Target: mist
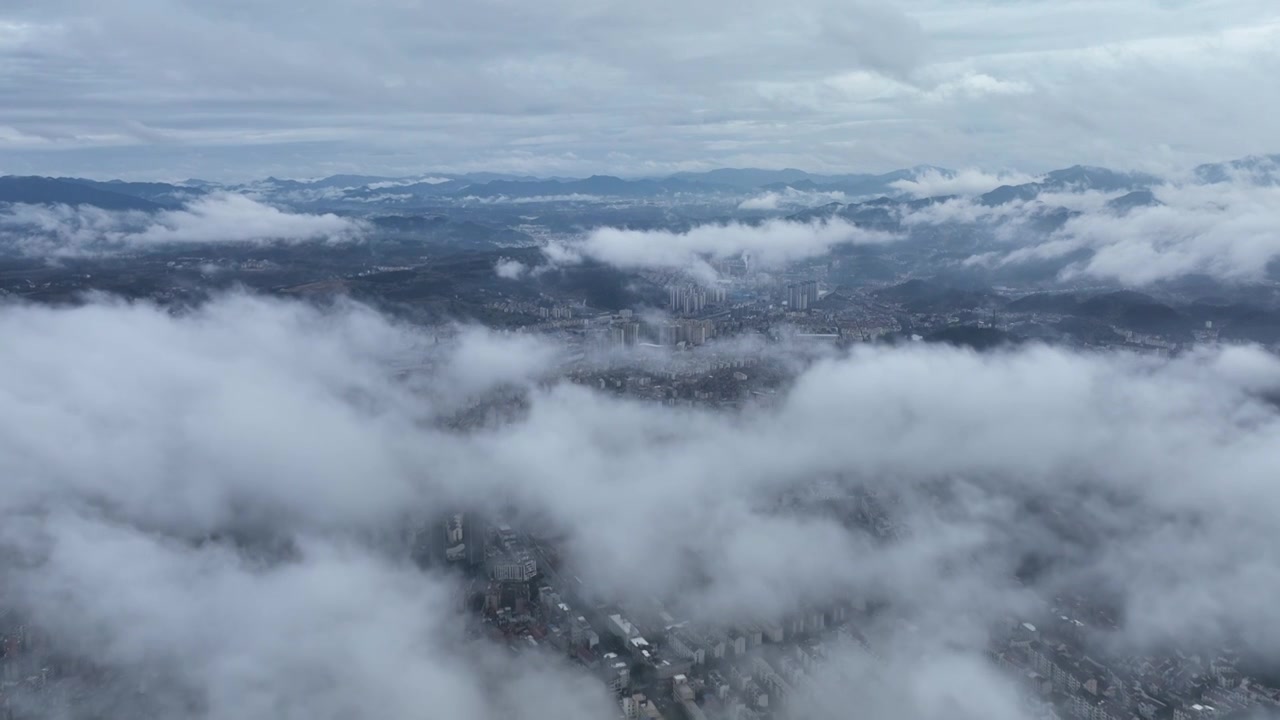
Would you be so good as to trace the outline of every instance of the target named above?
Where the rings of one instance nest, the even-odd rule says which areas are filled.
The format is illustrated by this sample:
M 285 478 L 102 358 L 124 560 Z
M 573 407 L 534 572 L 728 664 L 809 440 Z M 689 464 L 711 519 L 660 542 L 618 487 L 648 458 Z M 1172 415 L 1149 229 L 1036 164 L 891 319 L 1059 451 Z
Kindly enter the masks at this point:
M 0 210 L 0 241 L 24 255 L 40 257 L 83 256 L 125 252 L 157 247 L 190 244 L 239 244 L 281 241 L 292 243 L 311 241 L 346 242 L 360 239 L 368 230 L 362 222 L 332 214 L 308 214 L 285 211 L 242 195 L 227 193 L 217 193 L 190 201 L 183 208 L 153 212 L 106 210 L 89 206 L 54 205 L 50 206 L 15 204 Z
M 845 651 L 833 652 L 813 678 L 881 699 L 874 717 L 935 718 L 950 709 L 942 697 L 911 690 L 930 677 L 970 677 L 982 700 L 1015 712 L 1016 685 L 983 663 L 991 626 L 1045 613 L 1052 598 L 1088 582 L 1116 596 L 1116 626 L 1094 628 L 1110 652 L 1142 653 L 1174 642 L 1208 651 L 1229 641 L 1269 656 L 1280 643 L 1280 626 L 1267 600 L 1280 582 L 1280 557 L 1264 542 L 1280 504 L 1273 478 L 1280 414 L 1269 398 L 1280 388 L 1280 360 L 1252 347 L 1206 348 L 1171 360 L 1033 346 L 984 354 L 938 346 L 863 347 L 802 366 L 781 402 L 736 415 L 622 399 L 556 380 L 556 353 L 537 339 L 468 328 L 426 333 L 355 304 L 321 307 L 231 294 L 185 314 L 106 298 L 65 310 L 10 303 L 0 315 L 4 344 L 0 400 L 6 599 L 47 634 L 59 654 L 87 654 L 115 677 L 152 688 L 141 696 L 125 692 L 108 711 L 216 717 L 339 716 L 443 705 L 463 717 L 601 717 L 609 705 L 592 680 L 564 664 L 512 660 L 506 651 L 459 635 L 461 591 L 453 578 L 413 567 L 394 540 L 419 517 L 495 503 L 554 526 L 565 537 L 566 562 L 595 596 L 622 598 L 638 586 L 682 616 L 705 622 L 765 622 L 829 601 L 888 603 L 901 623 L 877 620 L 875 645 L 886 657 L 934 657 L 908 685 L 881 689 Z M 872 494 L 888 503 L 892 537 L 878 537 L 803 500 L 820 488 Z M 461 434 L 437 421 L 496 387 L 522 387 L 527 409 L 510 420 Z M 263 556 L 232 537 L 271 538 L 287 551 Z M 1043 555 L 1045 570 L 1029 582 L 1015 576 L 1029 553 Z M 825 717 L 837 696 L 823 695 L 797 717 Z

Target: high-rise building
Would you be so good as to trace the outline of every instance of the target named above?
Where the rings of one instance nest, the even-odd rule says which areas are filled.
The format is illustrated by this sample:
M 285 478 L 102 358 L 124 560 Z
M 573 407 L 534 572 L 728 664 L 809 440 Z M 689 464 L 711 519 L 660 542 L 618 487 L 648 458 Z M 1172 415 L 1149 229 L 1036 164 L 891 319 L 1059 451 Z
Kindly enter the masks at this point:
M 530 553 L 522 551 L 515 553 L 495 558 L 490 563 L 490 576 L 493 580 L 503 582 L 528 582 L 537 576 L 537 566 L 536 561 Z
M 480 514 L 473 512 L 464 513 L 462 522 L 463 538 L 466 550 L 465 560 L 468 566 L 475 567 L 483 565 L 486 559 L 488 540 L 488 524 Z
M 615 347 L 628 346 L 633 346 L 639 342 L 641 326 L 639 322 L 631 321 L 627 321 L 617 323 L 611 326 L 609 331 L 610 335 L 610 344 Z
M 787 285 L 787 299 L 789 310 L 800 311 L 808 310 L 818 299 L 818 284 L 816 280 L 809 280 Z
M 681 339 L 681 326 L 675 323 L 664 323 L 658 327 L 658 344 L 665 346 L 675 346 Z
M 668 287 L 669 297 L 669 310 L 674 313 L 689 315 L 699 313 L 710 305 L 725 303 L 727 296 L 727 291 L 722 287 L 705 288 L 694 285 L 674 285 Z
M 412 545 L 412 555 L 415 562 L 422 567 L 427 567 L 439 565 L 445 561 L 448 545 L 448 536 L 446 524 L 442 519 L 437 518 L 419 527 L 414 534 Z
M 714 335 L 714 324 L 708 320 L 685 320 L 680 322 L 680 340 L 693 345 L 699 345 L 704 344 L 710 340 Z

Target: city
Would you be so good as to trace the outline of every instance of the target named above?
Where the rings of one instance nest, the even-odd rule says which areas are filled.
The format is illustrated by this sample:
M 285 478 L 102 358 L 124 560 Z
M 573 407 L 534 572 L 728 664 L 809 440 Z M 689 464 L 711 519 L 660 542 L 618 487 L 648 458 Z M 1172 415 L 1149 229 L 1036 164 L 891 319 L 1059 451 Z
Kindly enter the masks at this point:
M 1273 0 L 934 0 L 746 2 L 287 0 L 13 0 L 0 9 L 0 720 L 1280 720 L 1280 352 L 1280 92 L 1280 5 Z

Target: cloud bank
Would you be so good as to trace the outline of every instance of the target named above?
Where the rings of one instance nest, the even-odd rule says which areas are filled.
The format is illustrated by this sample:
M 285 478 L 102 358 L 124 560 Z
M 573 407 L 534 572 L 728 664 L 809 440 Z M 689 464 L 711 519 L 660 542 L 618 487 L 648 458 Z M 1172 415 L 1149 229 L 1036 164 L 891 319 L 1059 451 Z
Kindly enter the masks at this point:
M 314 241 L 345 242 L 360 238 L 367 229 L 360 221 L 326 213 L 320 215 L 288 212 L 238 194 L 219 193 L 193 200 L 181 209 L 148 213 L 132 211 L 112 211 L 86 206 L 50 206 L 15 204 L 0 211 L 0 239 L 6 240 L 21 253 L 33 255 L 76 255 L 170 245 L 195 244 L 238 244 L 280 241 L 292 243 Z
M 457 581 L 411 567 L 402 548 L 413 522 L 461 507 L 507 506 L 562 533 L 568 567 L 601 597 L 633 597 L 637 581 L 683 616 L 721 622 L 768 619 L 835 598 L 886 601 L 894 612 L 864 627 L 888 664 L 883 675 L 840 649 L 814 671 L 807 694 L 823 718 L 848 691 L 867 697 L 875 717 L 935 718 L 960 684 L 975 695 L 969 702 L 1015 718 L 1014 688 L 983 656 L 991 624 L 1047 611 L 1047 599 L 1080 591 L 1115 593 L 1118 629 L 1095 628 L 1118 653 L 1168 644 L 1211 649 L 1236 640 L 1272 657 L 1280 632 L 1269 598 L 1280 588 L 1280 558 L 1268 538 L 1280 505 L 1272 477 L 1280 430 L 1280 359 L 1252 347 L 1209 348 L 1169 360 L 1031 346 L 984 355 L 945 347 L 864 347 L 803 369 L 777 405 L 734 415 L 624 400 L 552 379 L 557 354 L 540 340 L 473 329 L 444 333 L 406 327 L 354 303 L 326 309 L 231 294 L 179 316 L 147 304 L 102 301 L 64 310 L 12 304 L 0 308 L 0 334 L 24 340 L 0 346 L 0 460 L 4 602 L 42 629 L 59 652 L 85 656 L 142 693 L 67 693 L 67 703 L 101 702 L 106 713 L 251 718 L 400 713 L 429 702 L 468 718 L 547 716 L 594 719 L 612 712 L 594 680 L 557 660 L 520 657 L 462 632 Z M 439 421 L 496 389 L 520 387 L 524 412 L 465 434 Z M 819 497 L 877 497 L 895 533 L 881 538 L 831 512 Z M 1029 581 L 1015 578 L 1029 554 L 1043 555 L 1044 570 Z
M 835 246 L 847 244 L 868 244 L 892 242 L 897 238 L 891 234 L 864 229 L 841 219 L 807 222 L 773 219 L 756 224 L 734 223 L 700 225 L 683 232 L 663 230 L 634 230 L 609 227 L 595 228 L 578 241 L 548 248 L 547 256 L 554 263 L 572 262 L 576 259 L 589 258 L 623 269 L 654 269 L 683 270 L 702 278 L 713 279 L 717 273 L 708 262 L 746 256 L 754 267 L 769 269 L 782 268 L 787 263 L 823 255 Z
M 519 261 L 510 259 L 501 259 L 495 266 L 495 273 L 501 278 L 513 280 L 519 279 L 529 271 L 528 267 Z
M 979 250 L 966 262 L 974 265 L 1015 267 L 1024 263 L 1061 261 L 1063 281 L 1088 278 L 1139 287 L 1192 274 L 1207 275 L 1226 282 L 1255 282 L 1268 278 L 1268 267 L 1280 254 L 1280 234 L 1275 229 L 1280 221 L 1280 188 L 1239 180 L 1209 184 L 1163 184 L 1146 191 L 1044 191 L 1032 198 L 994 204 L 971 198 L 956 198 L 903 212 L 902 221 L 907 228 L 935 227 L 951 223 L 974 226 L 980 234 Z
M 738 210 L 775 211 L 784 209 L 814 207 L 835 202 L 846 202 L 847 196 L 842 192 L 820 192 L 799 190 L 789 187 L 779 191 L 769 191 L 742 201 L 738 206 Z
M 1036 181 L 1034 177 L 1023 174 L 991 174 L 975 169 L 967 169 L 952 173 L 933 169 L 928 169 L 909 179 L 900 180 L 890 183 L 892 187 L 909 196 L 917 198 L 939 197 L 955 195 L 966 196 L 980 195 L 1003 185 L 1017 185 Z

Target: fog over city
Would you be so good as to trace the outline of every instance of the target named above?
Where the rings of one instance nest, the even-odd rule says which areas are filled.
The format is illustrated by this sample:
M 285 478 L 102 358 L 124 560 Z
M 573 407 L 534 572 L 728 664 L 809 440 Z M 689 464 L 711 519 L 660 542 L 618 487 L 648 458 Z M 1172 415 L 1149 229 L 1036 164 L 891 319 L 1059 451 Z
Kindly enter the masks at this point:
M 0 539 L 0 720 L 356 720 L 366 718 L 621 720 L 1280 720 L 1280 483 L 1280 159 L 1271 120 L 1280 109 L 1280 7 L 1267 0 L 947 0 L 637 3 L 380 0 L 368 3 L 16 0 L 0 5 Z
M 1249 347 L 1210 349 L 1168 361 L 1036 346 L 987 354 L 943 347 L 861 348 L 813 364 L 777 406 L 745 416 L 644 406 L 562 383 L 542 384 L 554 353 L 530 341 L 467 328 L 438 353 L 438 369 L 425 379 L 396 375 L 394 357 L 426 342 L 421 333 L 357 305 L 326 308 L 229 294 L 191 313 L 172 315 L 149 304 L 97 299 L 75 308 L 7 307 L 0 321 L 5 336 L 3 398 L 5 598 L 49 631 L 59 651 L 87 652 L 126 677 L 165 688 L 146 711 L 228 717 L 400 715 L 442 705 L 469 716 L 607 717 L 602 693 L 560 662 L 520 663 L 459 636 L 453 623 L 460 610 L 449 577 L 421 572 L 382 544 L 409 515 L 501 499 L 563 531 L 576 572 L 599 593 L 650 592 L 695 615 L 725 621 L 764 619 L 837 596 L 872 597 L 902 607 L 910 627 L 884 627 L 891 664 L 871 674 L 855 650 L 842 650 L 813 679 L 811 717 L 841 717 L 851 682 L 897 717 L 997 714 L 1018 718 L 1009 681 L 981 661 L 986 628 L 1005 614 L 1035 613 L 1033 593 L 1089 584 L 1115 594 L 1122 621 L 1104 642 L 1143 650 L 1176 640 L 1194 649 L 1230 640 L 1269 654 L 1280 642 L 1271 596 L 1280 585 L 1280 559 L 1266 537 L 1280 505 L 1271 477 L 1280 440 L 1280 360 Z M 819 479 L 901 493 L 905 536 L 882 545 L 828 517 L 773 511 L 775 499 Z M 432 425 L 432 417 L 468 397 L 514 383 L 529 392 L 524 416 L 463 437 Z M 1047 528 L 1027 504 L 1044 502 L 1071 511 L 1078 527 L 1068 536 Z M 1050 569 L 1027 587 L 1014 576 L 1028 553 L 1046 557 Z M 282 557 L 261 557 L 233 538 L 272 538 L 290 549 Z M 96 702 L 129 704 L 127 687 Z M 982 698 L 954 708 L 950 694 Z

